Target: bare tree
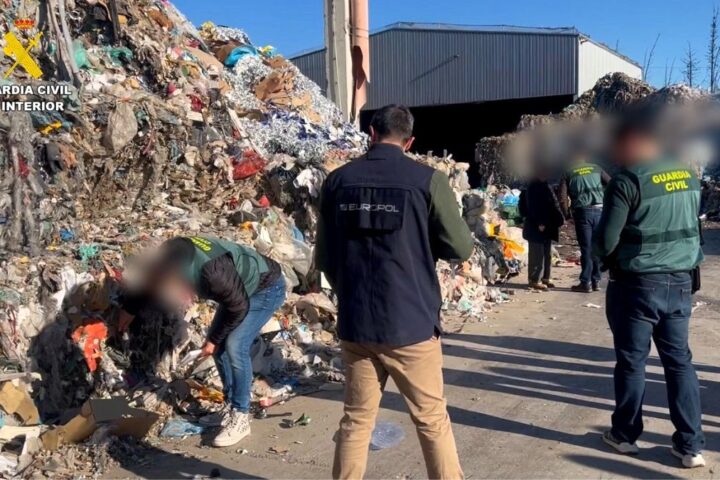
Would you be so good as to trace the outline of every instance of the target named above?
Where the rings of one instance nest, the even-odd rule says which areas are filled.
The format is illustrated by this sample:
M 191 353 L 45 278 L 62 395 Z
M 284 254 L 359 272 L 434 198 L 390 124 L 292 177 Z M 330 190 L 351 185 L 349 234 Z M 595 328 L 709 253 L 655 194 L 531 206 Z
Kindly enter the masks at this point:
M 643 80 L 647 81 L 648 74 L 650 69 L 651 69 L 655 51 L 657 45 L 660 38 L 660 34 L 658 34 L 650 50 L 646 52 L 644 56 L 643 69 Z
M 709 87 L 711 94 L 716 91 L 718 80 L 718 58 L 720 54 L 720 42 L 718 38 L 718 22 L 719 12 L 717 7 L 714 6 L 711 21 L 709 42 L 707 54 L 709 81 Z
M 694 87 L 699 67 L 697 58 L 695 53 L 689 41 L 688 44 L 685 56 L 683 60 L 684 67 L 682 73 L 684 78 L 684 82 L 690 87 Z
M 666 60 L 665 69 L 664 82 L 664 86 L 666 87 L 672 83 L 672 77 L 673 79 L 676 58 L 673 58 L 673 59 L 669 66 L 668 65 L 667 58 Z

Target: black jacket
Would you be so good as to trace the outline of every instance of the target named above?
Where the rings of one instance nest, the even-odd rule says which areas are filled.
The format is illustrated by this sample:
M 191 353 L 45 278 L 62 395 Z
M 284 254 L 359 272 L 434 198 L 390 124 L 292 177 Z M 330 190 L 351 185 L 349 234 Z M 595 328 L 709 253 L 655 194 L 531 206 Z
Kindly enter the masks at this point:
M 215 317 L 208 330 L 208 340 L 217 345 L 221 345 L 227 337 L 246 317 L 250 307 L 250 301 L 243 282 L 233 261 L 229 254 L 220 256 L 204 264 L 201 270 L 201 281 L 196 293 L 200 299 L 212 300 L 219 305 Z M 151 287 L 138 291 L 126 291 L 122 298 L 122 309 L 133 315 L 137 315 L 144 306 L 155 303 L 155 296 Z M 258 291 L 263 289 L 274 283 L 282 274 L 280 265 L 271 259 L 264 257 L 270 270 L 261 276 Z
M 524 217 L 523 232 L 523 238 L 531 242 L 543 242 L 549 240 L 559 241 L 559 229 L 564 223 L 564 216 L 557 199 L 548 182 L 536 180 L 531 182 L 521 196 L 521 213 Z M 545 225 L 544 231 L 540 231 L 539 225 Z
M 472 254 L 473 239 L 467 226 L 460 216 L 459 207 L 446 175 L 405 156 L 401 148 L 386 144 L 372 146 L 368 154 L 332 172 L 323 185 L 316 249 L 316 267 L 325 273 L 337 294 L 339 301 L 338 329 L 340 338 L 351 342 L 407 345 L 427 340 L 436 332 L 440 332 L 439 316 L 441 297 L 435 266 L 436 259 L 465 260 Z

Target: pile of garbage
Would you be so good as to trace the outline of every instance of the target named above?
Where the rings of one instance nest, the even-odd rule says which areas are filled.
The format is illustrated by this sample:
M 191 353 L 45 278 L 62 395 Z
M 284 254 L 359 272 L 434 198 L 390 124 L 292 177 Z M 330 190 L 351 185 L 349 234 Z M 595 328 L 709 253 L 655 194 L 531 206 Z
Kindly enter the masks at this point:
M 249 245 L 279 262 L 293 292 L 253 346 L 254 404 L 259 411 L 329 381 L 343 381 L 335 328 L 336 307 L 331 293 L 311 271 L 319 189 L 327 173 L 366 150 L 368 137 L 343 120 L 337 107 L 321 95 L 320 89 L 270 47 L 255 46 L 243 31 L 207 23 L 196 29 L 171 3 L 148 0 L 28 0 L 20 3 L 4 1 L 0 21 L 3 49 L 10 33 L 30 51 L 44 80 L 32 79 L 32 68 L 17 67 L 0 88 L 6 88 L 2 101 L 61 103 L 62 109 L 0 112 L 0 406 L 3 415 L 0 435 L 6 444 L 0 459 L 0 473 L 10 475 L 60 462 L 53 471 L 71 470 L 88 452 L 69 447 L 77 442 L 123 450 L 112 439 L 121 434 L 141 438 L 149 434 L 196 433 L 197 425 L 187 421 L 222 406 L 221 386 L 212 359 L 196 362 L 192 353 L 202 345 L 215 308 L 209 302 L 196 302 L 188 310 L 172 312 L 147 304 L 125 334 L 118 331 L 118 312 L 125 272 L 140 252 L 177 235 L 213 235 Z M 507 189 L 469 190 L 466 164 L 427 155 L 416 159 L 446 172 L 479 245 L 471 260 L 462 265 L 439 264 L 446 310 L 480 317 L 488 303 L 505 299 L 494 283 L 518 272 L 523 262 L 522 244 L 512 223 L 518 193 Z M 0 58 L 2 72 L 14 67 L 11 54 Z M 41 451 L 64 452 L 52 462 L 43 460 Z M 158 419 L 169 419 L 161 431 Z
M 556 114 L 542 115 L 525 115 L 521 117 L 516 132 L 480 139 L 476 147 L 475 163 L 485 184 L 501 183 L 512 184 L 523 178 L 526 173 L 531 170 L 526 164 L 532 161 L 533 157 L 522 145 L 519 149 L 517 144 L 530 143 L 527 137 L 543 127 L 564 127 L 571 124 L 601 117 L 620 114 L 632 105 L 692 105 L 711 98 L 705 91 L 682 84 L 671 85 L 657 90 L 643 81 L 630 77 L 623 73 L 617 72 L 608 74 L 598 80 L 594 87 L 580 95 L 575 102 Z M 563 132 L 563 128 L 554 129 Z
M 458 265 L 442 261 L 438 262 L 438 268 L 444 311 L 477 320 L 482 320 L 490 304 L 508 301 L 507 294 L 501 291 L 501 286 L 508 278 L 518 275 L 527 261 L 527 243 L 522 237 L 522 230 L 516 226 L 519 222 L 518 204 L 520 191 L 493 185 L 483 189 L 471 189 L 467 172 L 471 165 L 453 161 L 452 156 L 438 157 L 428 155 L 414 155 L 416 160 L 447 174 L 464 218 L 473 234 L 476 247 L 470 259 Z
M 335 331 L 335 305 L 310 273 L 319 188 L 328 172 L 367 149 L 367 137 L 343 119 L 337 107 L 321 95 L 320 88 L 270 48 L 255 47 L 244 32 L 207 23 L 197 30 L 171 3 L 148 0 L 54 0 L 43 2 L 3 2 L 0 36 L 10 33 L 24 46 L 39 38 L 39 47 L 31 51 L 44 80 L 34 80 L 22 66 L 0 84 L 6 94 L 1 100 L 61 102 L 61 110 L 0 112 L 0 341 L 2 374 L 35 375 L 30 381 L 13 380 L 14 386 L 38 414 L 22 419 L 4 405 L 5 427 L 32 428 L 25 440 L 41 436 L 40 423 L 61 425 L 42 434 L 41 444 L 48 450 L 89 438 L 95 429 L 86 423 L 93 399 L 113 400 L 105 413 L 126 418 L 127 400 L 148 419 L 180 414 L 196 416 L 221 407 L 222 396 L 213 360 L 183 362 L 185 355 L 201 346 L 215 309 L 207 302 L 197 302 L 186 312 L 167 312 L 148 304 L 125 335 L 118 332 L 117 318 L 123 273 L 131 259 L 144 250 L 176 235 L 211 235 L 242 242 L 279 261 L 289 284 L 305 294 L 292 294 L 254 347 L 255 403 L 268 406 L 329 381 L 342 381 Z M 23 470 L 23 451 L 8 460 L 6 474 Z M 6 54 L 0 61 L 3 73 L 12 67 L 13 58 Z M 62 86 L 53 93 L 40 94 L 40 85 Z

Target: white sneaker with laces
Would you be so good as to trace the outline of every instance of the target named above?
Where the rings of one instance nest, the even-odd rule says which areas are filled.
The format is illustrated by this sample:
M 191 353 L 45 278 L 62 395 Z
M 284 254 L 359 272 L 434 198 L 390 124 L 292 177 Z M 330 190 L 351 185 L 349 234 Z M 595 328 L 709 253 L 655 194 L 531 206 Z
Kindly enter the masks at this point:
M 222 426 L 228 421 L 228 417 L 231 409 L 230 404 L 226 403 L 221 409 L 214 413 L 209 414 L 202 417 L 198 420 L 199 424 L 206 427 L 211 427 Z
M 689 454 L 684 454 L 680 452 L 673 447 L 671 450 L 672 455 L 681 460 L 684 467 L 688 468 L 692 468 L 705 467 L 706 463 L 701 453 Z
M 639 448 L 635 443 L 631 443 L 622 441 L 616 438 L 612 434 L 609 430 L 603 433 L 602 438 L 604 442 L 613 448 L 618 452 L 623 454 L 636 455 L 639 453 Z
M 227 421 L 223 424 L 223 428 L 213 440 L 213 446 L 218 447 L 227 447 L 235 444 L 250 434 L 250 423 L 249 414 L 232 409 L 231 410 L 227 417 Z

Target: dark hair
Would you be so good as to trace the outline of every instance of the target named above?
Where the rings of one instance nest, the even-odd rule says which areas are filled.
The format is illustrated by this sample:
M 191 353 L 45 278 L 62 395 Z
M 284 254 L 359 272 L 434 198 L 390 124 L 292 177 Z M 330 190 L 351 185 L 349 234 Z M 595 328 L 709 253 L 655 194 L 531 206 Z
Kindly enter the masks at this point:
M 159 256 L 152 269 L 151 276 L 155 277 L 159 277 L 165 274 L 174 273 L 181 269 L 192 261 L 195 253 L 193 244 L 190 239 L 183 237 L 176 237 L 164 242 L 160 247 L 159 252 Z
M 405 141 L 412 137 L 412 133 L 414 124 L 414 118 L 408 107 L 402 105 L 392 104 L 383 107 L 374 113 L 371 121 L 371 125 L 380 140 L 388 138 L 393 138 Z
M 657 105 L 642 101 L 637 104 L 626 108 L 618 115 L 613 131 L 613 137 L 615 142 L 621 141 L 625 139 L 630 135 L 637 134 L 645 136 L 650 136 L 656 133 L 658 119 L 662 113 L 662 108 Z

